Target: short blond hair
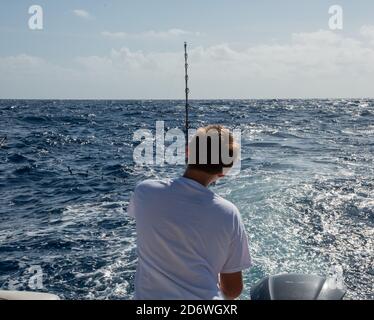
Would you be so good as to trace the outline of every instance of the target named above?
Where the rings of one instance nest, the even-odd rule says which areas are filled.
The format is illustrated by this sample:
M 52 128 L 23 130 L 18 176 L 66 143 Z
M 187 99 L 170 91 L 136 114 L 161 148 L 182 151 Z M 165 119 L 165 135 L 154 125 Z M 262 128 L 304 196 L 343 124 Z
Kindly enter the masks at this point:
M 221 125 L 210 125 L 205 127 L 199 128 L 189 144 L 188 161 L 188 168 L 199 170 L 212 174 L 223 174 L 225 169 L 229 170 L 233 165 L 238 153 L 238 144 L 234 142 L 234 138 L 229 130 Z

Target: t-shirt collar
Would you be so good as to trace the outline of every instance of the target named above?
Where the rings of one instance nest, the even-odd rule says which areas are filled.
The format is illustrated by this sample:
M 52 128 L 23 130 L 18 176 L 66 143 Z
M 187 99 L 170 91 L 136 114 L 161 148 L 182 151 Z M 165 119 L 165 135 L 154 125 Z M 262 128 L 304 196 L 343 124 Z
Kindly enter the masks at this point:
M 181 181 L 182 181 L 186 183 L 203 191 L 207 192 L 211 192 L 212 191 L 207 188 L 209 187 L 206 187 L 200 183 L 192 179 L 185 177 L 181 176 L 183 177 L 180 177 Z

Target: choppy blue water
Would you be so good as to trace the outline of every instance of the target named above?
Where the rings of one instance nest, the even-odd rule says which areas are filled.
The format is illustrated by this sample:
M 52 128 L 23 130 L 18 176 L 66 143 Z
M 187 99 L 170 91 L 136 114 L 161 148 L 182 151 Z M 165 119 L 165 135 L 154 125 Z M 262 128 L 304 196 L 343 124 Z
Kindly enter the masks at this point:
M 182 101 L 42 101 L 0 100 L 0 136 L 8 136 L 0 151 L 0 288 L 29 289 L 30 266 L 40 266 L 44 273 L 43 280 L 44 291 L 50 291 L 64 298 L 107 298 L 116 299 L 132 297 L 136 262 L 135 225 L 125 214 L 130 192 L 138 181 L 151 177 L 163 178 L 179 176 L 183 170 L 182 166 L 142 167 L 134 166 L 132 158 L 133 147 L 132 136 L 135 130 L 141 128 L 155 129 L 155 120 L 164 120 L 168 128 L 180 127 L 185 113 Z M 374 220 L 374 100 L 226 100 L 222 101 L 193 101 L 190 118 L 194 127 L 210 123 L 221 123 L 228 126 L 242 129 L 242 170 L 239 176 L 225 178 L 214 187 L 215 191 L 234 202 L 241 211 L 248 234 L 255 267 L 245 274 L 245 282 L 250 285 L 266 275 L 281 272 L 305 272 L 326 275 L 334 264 L 342 266 L 349 299 L 373 299 L 374 268 L 373 264 Z M 242 298 L 249 297 L 247 290 Z

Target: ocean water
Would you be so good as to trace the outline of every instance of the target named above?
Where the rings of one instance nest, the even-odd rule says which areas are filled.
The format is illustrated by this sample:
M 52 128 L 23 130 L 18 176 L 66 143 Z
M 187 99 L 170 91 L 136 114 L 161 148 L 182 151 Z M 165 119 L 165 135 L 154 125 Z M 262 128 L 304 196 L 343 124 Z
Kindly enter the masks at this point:
M 0 288 L 26 290 L 33 284 L 33 270 L 42 270 L 42 291 L 48 291 L 69 299 L 128 299 L 133 296 L 136 261 L 135 223 L 125 215 L 130 193 L 137 182 L 147 178 L 173 178 L 183 173 L 183 166 L 135 166 L 132 159 L 133 147 L 139 143 L 131 141 L 134 130 L 141 128 L 155 130 L 155 120 L 164 120 L 167 128 L 182 127 L 184 114 L 183 101 L 86 101 L 0 100 L 0 137 L 8 136 L 0 149 Z M 216 192 L 234 202 L 240 210 L 248 233 L 254 267 L 245 273 L 246 289 L 241 299 L 249 298 L 248 287 L 266 275 L 282 272 L 301 272 L 329 275 L 334 265 L 342 269 L 345 282 L 348 288 L 347 299 L 374 299 L 374 100 L 213 100 L 191 102 L 191 126 L 195 127 L 211 123 L 219 123 L 242 130 L 242 169 L 240 175 L 223 179 L 213 187 Z

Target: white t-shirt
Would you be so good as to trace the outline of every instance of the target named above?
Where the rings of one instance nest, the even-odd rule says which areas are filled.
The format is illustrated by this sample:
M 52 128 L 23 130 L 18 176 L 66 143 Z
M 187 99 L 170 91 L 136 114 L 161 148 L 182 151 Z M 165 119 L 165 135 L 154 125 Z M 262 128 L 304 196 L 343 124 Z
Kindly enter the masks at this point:
M 138 263 L 135 281 L 135 299 L 219 299 L 223 298 L 218 286 L 218 273 L 234 273 L 250 267 L 251 263 L 245 231 L 238 209 L 230 202 L 224 199 L 194 180 L 182 177 L 174 180 L 166 181 L 147 180 L 138 184 L 128 206 L 128 214 L 136 219 Z

